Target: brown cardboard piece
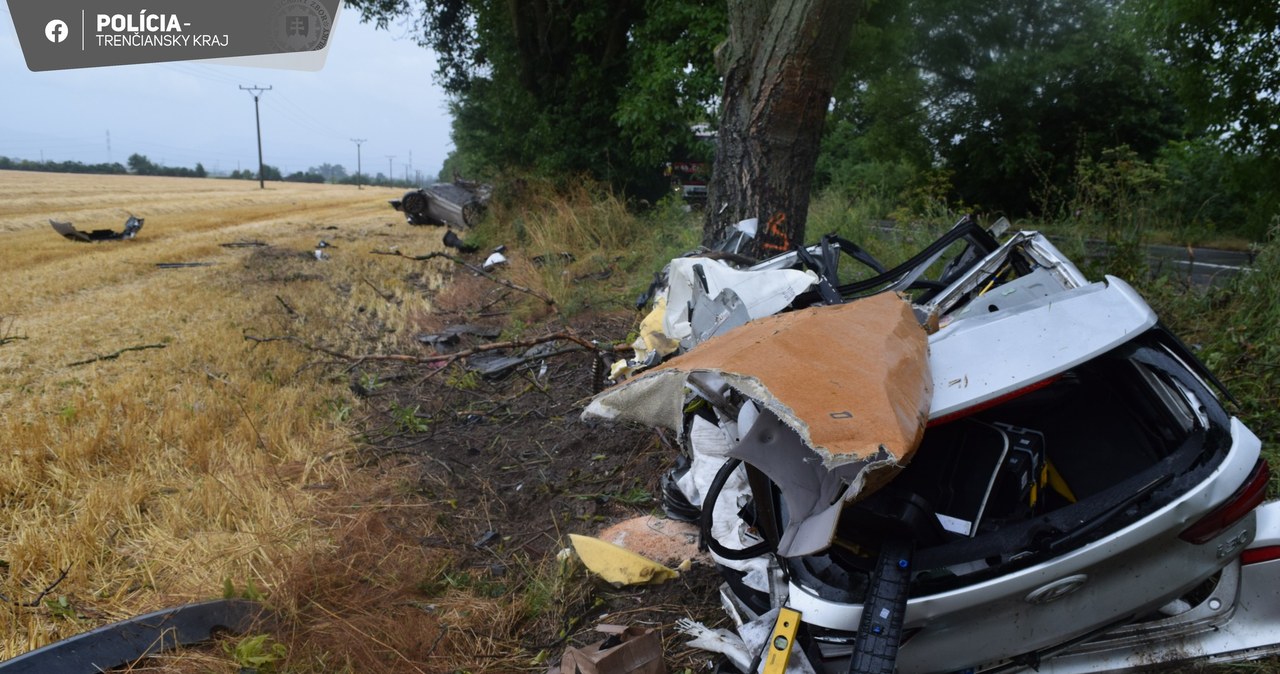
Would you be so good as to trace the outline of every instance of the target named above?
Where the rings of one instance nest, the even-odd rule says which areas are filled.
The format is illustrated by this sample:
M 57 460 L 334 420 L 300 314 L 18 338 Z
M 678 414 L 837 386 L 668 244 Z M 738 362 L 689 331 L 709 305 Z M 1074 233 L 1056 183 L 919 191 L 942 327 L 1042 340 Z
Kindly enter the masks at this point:
M 568 647 L 561 660 L 560 669 L 561 674 L 667 674 L 658 632 L 651 629 L 634 626 L 623 628 L 619 626 L 601 625 L 599 631 L 612 633 L 609 638 L 584 647 Z M 621 642 L 606 648 L 601 648 L 604 644 L 614 640 L 615 636 Z
M 886 293 L 840 305 L 809 308 L 758 319 L 711 339 L 660 366 L 602 392 L 589 405 L 583 416 L 624 419 L 682 430 L 685 387 L 704 387 L 709 374 L 756 402 L 800 438 L 793 448 L 772 448 L 755 441 L 756 456 L 769 458 L 757 464 L 748 453 L 739 457 L 760 468 L 779 485 L 788 481 L 806 490 L 806 512 L 793 514 L 800 519 L 823 514 L 822 529 L 834 529 L 838 503 L 859 499 L 888 481 L 910 458 L 920 443 L 928 417 L 932 392 L 927 336 L 905 298 Z M 802 543 L 779 545 L 779 554 L 810 554 L 819 544 L 810 531 Z M 748 429 L 741 428 L 744 449 L 748 444 Z M 821 459 L 819 468 L 812 465 L 812 453 Z

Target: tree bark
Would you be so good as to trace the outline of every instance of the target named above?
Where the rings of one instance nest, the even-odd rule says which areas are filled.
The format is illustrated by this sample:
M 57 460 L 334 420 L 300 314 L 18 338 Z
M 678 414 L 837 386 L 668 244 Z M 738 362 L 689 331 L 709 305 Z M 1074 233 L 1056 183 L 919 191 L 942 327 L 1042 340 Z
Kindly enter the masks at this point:
M 863 3 L 858 0 L 729 0 L 729 35 L 716 57 L 724 80 L 721 120 L 707 204 L 703 240 L 708 247 L 721 240 L 727 230 L 742 219 L 759 218 L 758 234 L 744 254 L 759 258 L 787 251 L 803 243 L 811 186 L 825 118 L 854 24 Z

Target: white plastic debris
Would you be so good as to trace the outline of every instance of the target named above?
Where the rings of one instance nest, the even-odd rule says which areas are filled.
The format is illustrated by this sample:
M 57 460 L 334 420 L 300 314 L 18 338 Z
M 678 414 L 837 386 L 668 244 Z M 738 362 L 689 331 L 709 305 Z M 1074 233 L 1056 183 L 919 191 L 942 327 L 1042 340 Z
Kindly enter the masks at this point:
M 487 271 L 497 266 L 503 265 L 507 264 L 508 261 L 505 255 L 500 252 L 495 251 L 487 258 L 482 265 L 482 269 Z
M 687 618 L 682 618 L 676 622 L 677 629 L 682 633 L 694 639 L 685 645 L 692 647 L 725 655 L 739 671 L 746 672 L 750 667 L 752 657 L 743 640 L 740 636 L 724 629 L 711 629 L 700 623 Z

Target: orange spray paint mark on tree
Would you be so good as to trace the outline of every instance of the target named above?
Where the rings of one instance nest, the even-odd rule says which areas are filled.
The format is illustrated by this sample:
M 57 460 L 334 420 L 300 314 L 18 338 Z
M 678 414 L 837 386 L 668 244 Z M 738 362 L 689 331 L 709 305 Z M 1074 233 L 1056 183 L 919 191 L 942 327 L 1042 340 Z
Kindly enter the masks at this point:
M 784 212 L 779 211 L 772 216 L 765 227 L 765 237 L 760 245 L 761 251 L 780 253 L 789 251 L 792 247 L 789 236 L 784 229 L 786 221 L 786 216 Z

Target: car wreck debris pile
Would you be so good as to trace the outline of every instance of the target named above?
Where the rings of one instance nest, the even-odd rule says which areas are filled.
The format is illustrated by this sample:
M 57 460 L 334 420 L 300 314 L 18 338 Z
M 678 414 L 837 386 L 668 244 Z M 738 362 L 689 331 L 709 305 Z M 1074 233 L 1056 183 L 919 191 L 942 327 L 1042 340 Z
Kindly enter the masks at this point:
M 72 241 L 91 243 L 106 241 L 115 241 L 133 239 L 141 229 L 145 219 L 130 215 L 121 231 L 109 229 L 96 229 L 88 231 L 77 230 L 70 222 L 49 221 L 55 232 Z
M 1061 672 L 1108 671 L 1187 658 L 1242 659 L 1279 651 L 1272 630 L 1280 615 L 1280 514 L 1261 502 L 1267 474 L 1257 438 L 1223 409 L 1224 389 L 1127 283 L 1113 276 L 1092 283 L 1040 233 L 989 231 L 968 218 L 897 267 L 887 267 L 856 245 L 836 237 L 745 267 L 723 262 L 756 233 L 752 222 L 742 223 L 718 250 L 673 260 L 643 299 L 652 307 L 641 323 L 633 357 L 615 362 L 610 375 L 618 383 L 589 402 L 584 419 L 625 420 L 669 428 L 679 436 L 680 454 L 661 483 L 668 516 L 695 522 L 725 580 L 721 593 L 735 625 L 763 625 L 785 648 L 747 642 L 752 671 L 773 656 L 790 661 L 788 671 L 927 672 L 1037 668 Z M 838 268 L 844 256 L 857 263 L 860 274 Z

